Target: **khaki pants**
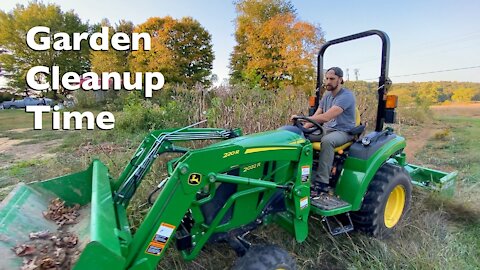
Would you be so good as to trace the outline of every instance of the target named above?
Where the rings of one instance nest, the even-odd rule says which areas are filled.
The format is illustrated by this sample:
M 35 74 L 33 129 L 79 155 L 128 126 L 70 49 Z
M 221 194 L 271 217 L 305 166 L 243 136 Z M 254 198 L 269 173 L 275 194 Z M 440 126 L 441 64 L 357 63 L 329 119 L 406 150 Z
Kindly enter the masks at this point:
M 327 184 L 329 183 L 329 178 L 334 158 L 334 150 L 335 148 L 344 144 L 353 139 L 353 135 L 350 135 L 346 132 L 333 129 L 325 129 L 325 134 L 321 140 L 321 149 L 319 155 L 319 159 L 318 168 L 316 174 L 317 174 L 314 181 L 316 181 Z

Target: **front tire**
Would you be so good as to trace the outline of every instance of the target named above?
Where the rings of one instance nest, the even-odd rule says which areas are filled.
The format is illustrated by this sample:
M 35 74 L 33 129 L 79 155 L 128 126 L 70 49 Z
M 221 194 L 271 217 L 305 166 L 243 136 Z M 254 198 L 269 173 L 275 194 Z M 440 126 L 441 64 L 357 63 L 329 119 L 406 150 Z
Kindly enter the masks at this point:
M 276 269 L 293 270 L 297 268 L 295 262 L 289 254 L 288 252 L 278 246 L 274 245 L 268 245 L 264 246 L 258 245 L 260 246 L 252 246 L 243 257 L 240 257 L 235 263 L 232 268 L 232 270 L 276 270 Z
M 386 163 L 378 170 L 371 182 L 364 198 L 362 206 L 360 210 L 351 214 L 356 228 L 378 238 L 386 238 L 396 229 L 399 223 L 403 218 L 408 210 L 410 205 L 412 188 L 410 175 L 404 168 L 391 164 Z

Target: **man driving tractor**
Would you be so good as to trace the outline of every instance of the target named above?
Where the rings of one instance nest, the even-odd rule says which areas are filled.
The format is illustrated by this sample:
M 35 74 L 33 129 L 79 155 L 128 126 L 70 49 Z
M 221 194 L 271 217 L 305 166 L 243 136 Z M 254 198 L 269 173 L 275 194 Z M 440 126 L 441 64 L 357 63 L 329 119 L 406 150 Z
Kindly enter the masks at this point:
M 342 145 L 351 140 L 354 137 L 347 132 L 355 127 L 355 110 L 356 106 L 353 92 L 343 87 L 343 71 L 338 67 L 331 67 L 326 71 L 324 85 L 327 91 L 324 94 L 315 113 L 309 118 L 323 125 L 324 133 L 321 139 L 321 147 L 319 155 L 319 160 L 317 172 L 313 176 L 312 195 L 314 196 L 319 192 L 327 192 L 330 190 L 329 181 L 330 172 L 332 168 L 335 147 Z M 304 128 L 309 128 L 314 125 L 306 121 Z M 298 115 L 294 115 L 290 118 L 293 120 Z M 316 135 L 311 135 L 310 140 L 311 138 Z

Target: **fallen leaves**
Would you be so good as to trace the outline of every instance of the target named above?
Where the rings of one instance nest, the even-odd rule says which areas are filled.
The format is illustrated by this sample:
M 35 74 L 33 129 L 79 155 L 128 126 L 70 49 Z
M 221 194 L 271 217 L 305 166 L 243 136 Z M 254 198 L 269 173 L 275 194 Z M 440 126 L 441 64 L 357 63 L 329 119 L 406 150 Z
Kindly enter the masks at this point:
M 124 146 L 119 145 L 108 142 L 101 143 L 99 144 L 92 144 L 93 143 L 89 142 L 86 143 L 79 146 L 77 152 L 76 150 L 76 155 L 83 156 L 89 156 L 101 154 L 110 155 L 115 152 L 122 151 L 126 151 Z
M 57 198 L 52 200 L 49 206 L 47 211 L 43 212 L 43 215 L 46 219 L 54 221 L 60 226 L 74 224 L 76 223 L 76 219 L 79 215 L 78 211 L 81 205 L 76 204 L 72 207 L 65 206 L 65 202 Z
M 56 233 L 50 233 L 47 231 L 42 231 L 38 232 L 34 232 L 30 233 L 31 242 L 19 245 L 13 248 L 16 255 L 20 257 L 25 257 L 29 256 L 32 258 L 25 258 L 22 265 L 21 270 L 42 270 L 65 269 L 69 269 L 72 264 L 72 258 L 78 255 L 79 253 L 75 246 L 78 244 L 78 237 L 72 233 L 68 233 L 60 231 Z
M 50 237 L 51 233 L 47 230 L 44 231 L 34 232 L 33 232 L 29 234 L 29 238 L 32 240 L 39 239 L 45 239 L 49 237 Z
M 36 247 L 33 245 L 21 244 L 23 245 L 16 246 L 14 249 L 16 255 L 20 257 L 33 254 L 36 252 Z
M 79 216 L 79 205 L 75 205 L 71 207 L 66 206 L 64 201 L 57 198 L 52 200 L 47 210 L 42 214 L 46 219 L 54 221 L 59 227 L 58 232 L 51 232 L 47 230 L 29 233 L 29 242 L 15 246 L 13 250 L 17 256 L 24 257 L 23 264 L 20 269 L 23 270 L 50 270 L 71 269 L 74 262 L 80 253 L 76 247 L 79 242 L 78 236 L 72 233 L 60 229 L 66 225 L 74 224 Z

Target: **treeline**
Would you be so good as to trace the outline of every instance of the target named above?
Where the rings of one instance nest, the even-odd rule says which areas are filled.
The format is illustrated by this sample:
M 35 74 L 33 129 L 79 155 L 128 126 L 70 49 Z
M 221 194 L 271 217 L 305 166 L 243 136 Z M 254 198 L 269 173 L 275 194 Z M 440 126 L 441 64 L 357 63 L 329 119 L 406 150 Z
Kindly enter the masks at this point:
M 98 72 L 161 72 L 165 76 L 166 88 L 179 85 L 187 89 L 193 89 L 197 85 L 208 90 L 217 79 L 217 75 L 211 73 L 214 56 L 211 34 L 198 21 L 192 18 L 153 17 L 137 25 L 123 19 L 114 24 L 105 19 L 95 24 L 84 23 L 80 17 L 72 11 L 63 12 L 58 5 L 39 2 L 30 2 L 27 6 L 18 5 L 10 12 L 0 11 L 0 48 L 5 49 L 10 53 L 0 54 L 0 67 L 11 74 L 10 86 L 21 92 L 27 89 L 25 78 L 26 73 L 32 66 L 39 65 L 50 67 L 60 65 L 60 76 L 69 71 L 81 74 L 89 71 Z M 312 94 L 315 86 L 315 55 L 324 40 L 323 32 L 320 26 L 300 20 L 293 5 L 288 0 L 238 0 L 234 2 L 236 8 L 235 33 L 236 44 L 230 56 L 230 84 L 243 86 L 251 89 L 256 88 L 276 92 L 291 86 L 298 92 Z M 139 51 L 96 51 L 90 50 L 87 41 L 83 41 L 81 51 L 34 51 L 27 47 L 25 39 L 28 30 L 39 24 L 51 28 L 51 39 L 55 33 L 64 32 L 72 37 L 75 32 L 98 32 L 103 27 L 109 27 L 109 35 L 120 32 L 130 35 L 139 32 L 148 32 L 152 39 L 152 50 L 144 51 L 141 46 Z M 439 104 L 447 102 L 459 102 L 480 101 L 480 84 L 459 82 L 423 82 L 419 83 L 395 83 L 390 91 L 400 96 L 401 105 L 420 104 Z M 351 81 L 346 84 L 364 96 L 373 96 L 377 84 L 358 81 Z M 10 94 L 4 94 L 0 99 L 11 99 Z M 51 78 L 47 76 L 37 78 L 50 82 Z M 48 98 L 57 93 L 51 91 L 45 94 Z
M 27 89 L 25 76 L 29 69 L 37 65 L 49 67 L 60 66 L 60 77 L 67 72 L 74 72 L 81 74 L 89 71 L 100 72 L 136 72 L 153 71 L 162 72 L 169 83 L 180 83 L 192 86 L 197 83 L 209 86 L 212 79 L 211 74 L 213 55 L 211 36 L 195 19 L 188 17 L 176 19 L 167 16 L 162 18 L 156 17 L 150 18 L 145 22 L 135 26 L 132 22 L 123 20 L 113 25 L 105 18 L 101 23 L 90 25 L 85 23 L 72 11 L 64 12 L 56 4 L 44 4 L 40 2 L 31 2 L 28 6 L 18 5 L 9 13 L 0 10 L 0 48 L 6 49 L 9 53 L 0 54 L 0 66 L 11 75 L 10 86 L 21 91 Z M 38 25 L 45 26 L 51 30 L 49 35 L 53 42 L 58 41 L 53 38 L 54 34 L 60 32 L 67 33 L 72 41 L 73 33 L 90 33 L 99 32 L 102 27 L 108 27 L 110 37 L 117 32 L 123 32 L 131 36 L 133 32 L 148 32 L 151 37 L 152 49 L 144 52 L 142 44 L 139 51 L 117 51 L 111 48 L 107 51 L 94 51 L 89 48 L 87 40 L 82 41 L 80 51 L 55 51 L 51 48 L 44 51 L 35 51 L 29 48 L 26 43 L 26 33 L 33 27 Z M 51 73 L 50 76 L 40 76 L 36 79 L 51 82 Z
M 466 82 L 460 82 L 442 81 L 440 82 L 423 82 L 401 83 L 394 84 L 392 88 L 392 93 L 399 95 L 400 102 L 404 104 L 425 104 L 429 105 L 434 104 L 438 104 L 454 102 L 465 102 L 480 101 L 480 83 Z
M 398 95 L 400 106 L 404 106 L 420 105 L 424 106 L 454 102 L 471 102 L 480 101 L 480 83 L 447 81 L 443 81 L 439 82 L 422 82 L 400 83 L 393 83 L 389 91 L 390 94 Z M 348 81 L 344 84 L 349 88 L 355 90 L 358 96 L 363 96 L 374 95 L 375 92 L 378 86 L 378 82 L 354 81 Z M 364 100 L 369 104 L 370 100 Z
M 27 6 L 18 5 L 10 12 L 0 11 L 0 48 L 9 52 L 0 54 L 0 66 L 10 74 L 9 86 L 20 91 L 26 91 L 25 75 L 32 66 L 38 65 L 50 67 L 60 66 L 60 77 L 67 72 L 84 73 L 90 71 L 98 72 L 161 72 L 164 76 L 167 85 L 181 85 L 191 88 L 198 84 L 208 88 L 218 79 L 212 72 L 212 65 L 214 58 L 211 35 L 198 21 L 190 17 L 186 17 L 178 19 L 170 17 L 153 17 L 136 26 L 131 21 L 122 20 L 114 24 L 105 19 L 96 24 L 85 23 L 73 10 L 65 12 L 58 5 L 39 2 L 30 2 Z M 323 41 L 323 33 L 320 26 L 299 20 L 294 7 L 288 0 L 239 0 L 234 2 L 237 12 L 235 37 L 237 42 L 230 59 L 231 84 L 239 84 L 266 89 L 276 89 L 292 86 L 304 91 L 313 90 L 315 73 L 315 53 Z M 51 29 L 49 36 L 54 43 L 53 34 L 60 32 L 66 33 L 72 38 L 74 33 L 92 33 L 100 31 L 101 27 L 108 27 L 110 36 L 118 32 L 129 34 L 141 32 L 149 32 L 152 44 L 150 51 L 144 51 L 141 46 L 139 51 L 118 51 L 111 49 L 107 51 L 94 51 L 90 49 L 86 40 L 82 41 L 82 49 L 78 51 L 55 51 L 51 48 L 45 51 L 34 51 L 26 46 L 26 34 L 31 28 L 40 25 L 45 26 Z M 51 76 L 39 76 L 37 80 L 51 82 Z

